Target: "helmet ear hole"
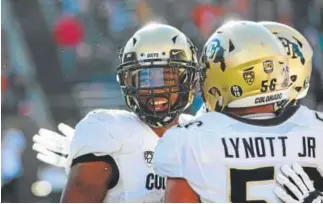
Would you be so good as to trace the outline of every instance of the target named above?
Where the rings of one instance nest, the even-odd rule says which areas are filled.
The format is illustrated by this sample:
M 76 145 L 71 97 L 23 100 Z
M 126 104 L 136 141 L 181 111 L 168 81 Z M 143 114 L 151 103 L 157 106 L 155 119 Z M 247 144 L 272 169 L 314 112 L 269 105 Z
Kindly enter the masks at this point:
M 299 92 L 302 90 L 302 87 L 295 87 L 295 89 L 298 93 Z
M 213 96 L 219 96 L 220 94 L 219 90 L 215 87 L 211 87 L 208 91 L 209 94 Z

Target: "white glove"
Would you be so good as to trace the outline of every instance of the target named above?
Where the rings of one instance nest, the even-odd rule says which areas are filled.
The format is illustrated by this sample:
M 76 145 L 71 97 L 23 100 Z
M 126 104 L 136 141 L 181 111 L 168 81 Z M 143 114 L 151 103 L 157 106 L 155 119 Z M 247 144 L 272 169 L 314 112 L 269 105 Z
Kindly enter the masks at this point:
M 291 166 L 287 165 L 283 165 L 280 170 L 279 174 L 277 175 L 276 180 L 278 184 L 274 190 L 276 196 L 284 202 L 289 203 L 304 203 L 302 202 L 311 203 L 323 203 L 323 194 L 319 190 L 315 189 L 313 183 L 309 177 L 303 169 L 299 164 L 294 164 Z
M 51 165 L 64 168 L 67 160 L 67 157 L 70 151 L 70 146 L 72 139 L 74 135 L 74 129 L 71 127 L 61 122 L 58 126 L 59 131 L 64 134 L 63 135 L 47 129 L 41 128 L 37 134 L 33 136 L 34 144 L 32 148 L 38 152 L 37 159 Z

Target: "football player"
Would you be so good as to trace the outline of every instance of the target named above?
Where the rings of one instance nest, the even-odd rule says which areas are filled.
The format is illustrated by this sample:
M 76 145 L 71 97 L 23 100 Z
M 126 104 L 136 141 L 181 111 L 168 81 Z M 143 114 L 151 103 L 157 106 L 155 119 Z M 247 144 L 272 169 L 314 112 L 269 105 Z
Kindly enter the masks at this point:
M 76 125 L 75 131 L 66 126 L 60 126 L 60 130 L 70 129 L 68 135 L 74 135 L 61 140 L 65 146 L 55 149 L 59 152 L 68 152 L 68 158 L 57 163 L 58 166 L 66 165 L 68 176 L 66 186 L 62 196 L 61 202 L 160 202 L 163 198 L 165 186 L 165 178 L 156 175 L 151 164 L 154 154 L 154 150 L 159 139 L 168 128 L 190 119 L 190 116 L 180 117 L 182 112 L 192 103 L 194 87 L 197 80 L 198 65 L 195 47 L 187 36 L 174 27 L 158 24 L 151 24 L 137 31 L 128 41 L 120 53 L 121 62 L 117 70 L 117 78 L 125 98 L 126 103 L 132 112 L 121 110 L 96 110 L 91 112 Z M 56 133 L 41 130 L 39 135 L 34 138 L 36 142 L 34 149 L 41 153 L 37 156 L 49 163 L 55 163 L 51 158 L 62 158 L 53 152 L 55 144 L 48 144 L 47 148 L 40 145 L 46 143 L 46 138 L 59 138 Z M 66 145 L 71 139 L 70 149 Z
M 310 44 L 302 34 L 293 28 L 287 25 L 275 22 L 266 22 L 258 22 L 264 26 L 277 37 L 284 47 L 289 59 L 290 82 L 292 87 L 293 92 L 287 101 L 277 104 L 278 109 L 286 103 L 291 106 L 299 104 L 300 100 L 306 96 L 309 89 L 312 69 L 312 63 L 313 51 Z M 312 175 L 312 180 L 316 180 L 313 185 L 308 179 L 308 176 L 298 164 L 295 164 L 290 167 L 286 166 L 279 168 L 281 170 L 276 178 L 279 184 L 283 184 L 275 188 L 275 192 L 278 197 L 285 202 L 303 202 L 309 194 L 310 191 L 314 191 L 315 188 L 323 192 L 323 184 L 317 181 L 322 180 L 323 174 L 319 175 L 319 174 Z M 281 179 L 286 178 L 296 178 L 300 177 L 304 181 L 308 180 L 308 182 L 297 183 L 299 186 L 293 187 L 296 183 L 288 183 L 289 179 Z M 301 194 L 290 189 L 302 189 L 306 193 Z M 319 202 L 322 197 L 316 199 L 312 199 L 313 202 Z M 286 190 L 287 186 L 293 186 Z M 303 195 L 303 197 L 297 196 L 295 195 Z M 311 200 L 306 200 L 304 202 L 308 202 Z M 294 176 L 298 174 L 298 177 Z M 287 182 L 287 185 L 283 182 Z M 304 188 L 305 185 L 308 188 Z M 289 175 L 290 172 L 292 176 Z M 307 191 L 303 189 L 308 189 Z
M 289 99 L 294 93 L 294 86 L 290 84 L 288 61 L 284 48 L 270 31 L 260 24 L 253 22 L 240 21 L 227 23 L 219 28 L 209 39 L 205 45 L 201 59 L 201 63 L 204 68 L 204 79 L 201 84 L 205 106 L 209 112 L 201 115 L 188 125 L 173 127 L 166 132 L 156 147 L 153 165 L 157 174 L 168 178 L 165 195 L 165 202 L 279 202 L 274 192 L 275 178 L 282 164 L 298 163 L 304 166 L 304 170 L 318 187 L 323 181 L 318 169 L 323 167 L 323 150 L 317 147 L 323 144 L 323 115 L 301 106 L 292 106 L 276 113 L 276 104 Z M 297 196 L 302 198 L 298 200 L 315 201 L 320 196 L 318 191 L 311 191 L 309 200 L 306 193 Z M 288 173 L 287 178 L 294 174 Z
M 283 105 L 294 105 L 299 104 L 299 100 L 306 96 L 310 85 L 310 80 L 312 68 L 312 61 L 313 51 L 309 43 L 303 35 L 293 28 L 289 26 L 280 23 L 274 22 L 258 22 L 264 26 L 277 37 L 284 47 L 287 54 L 289 58 L 289 68 L 291 84 L 293 88 L 294 93 L 289 97 L 289 100 L 284 101 L 278 104 L 276 108 L 280 108 Z M 280 199 L 286 202 L 296 202 L 294 198 L 296 197 L 295 194 L 289 195 L 292 191 L 286 189 L 286 185 L 283 187 L 279 185 L 275 190 L 275 192 Z M 291 171 L 279 172 L 277 178 L 281 178 L 288 177 L 289 177 L 288 172 L 295 174 L 295 172 L 290 170 Z M 205 105 L 198 111 L 197 115 L 205 114 L 206 110 L 206 106 Z M 319 182 L 315 182 L 315 188 L 323 191 L 323 187 Z M 289 180 L 280 179 L 277 183 L 281 183 L 284 181 L 289 182 Z M 311 176 L 315 178 L 314 174 Z M 317 174 L 315 176 L 321 176 Z M 293 185 L 291 182 L 289 185 Z M 319 180 L 320 178 L 314 179 Z M 285 167 L 285 169 L 290 167 Z M 318 201 L 314 199 L 313 201 Z

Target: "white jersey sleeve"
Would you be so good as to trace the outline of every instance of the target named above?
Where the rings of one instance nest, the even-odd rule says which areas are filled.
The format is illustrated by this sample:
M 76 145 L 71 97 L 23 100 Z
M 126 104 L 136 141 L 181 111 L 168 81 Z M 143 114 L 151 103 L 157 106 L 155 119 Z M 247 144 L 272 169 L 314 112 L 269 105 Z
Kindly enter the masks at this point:
M 67 168 L 69 169 L 72 163 L 77 163 L 82 157 L 82 155 L 93 154 L 97 156 L 103 156 L 102 159 L 108 158 L 112 157 L 118 169 L 119 176 L 116 184 L 109 191 L 106 195 L 104 202 L 113 203 L 130 203 L 160 202 L 163 196 L 166 183 L 166 179 L 155 174 L 151 162 L 154 156 L 154 150 L 158 142 L 159 138 L 151 128 L 141 120 L 133 113 L 122 110 L 100 110 L 89 113 L 76 127 L 75 134 L 71 144 L 71 152 L 69 156 Z M 87 157 L 83 157 L 84 161 Z
M 194 130 L 202 125 L 202 121 L 194 119 L 186 123 L 173 127 L 166 131 L 162 138 L 159 141 L 155 150 L 154 158 L 153 163 L 154 169 L 158 175 L 166 177 L 174 177 L 179 178 L 184 177 L 185 172 L 187 168 L 191 168 L 189 163 L 191 159 L 186 155 L 189 155 L 189 144 L 193 144 L 195 139 L 195 131 Z
M 179 118 L 179 125 L 172 128 L 165 132 L 163 136 L 159 141 L 157 146 L 155 149 L 154 157 L 152 162 L 154 167 L 154 169 L 159 176 L 176 177 L 182 177 L 181 169 L 181 160 L 180 155 L 182 150 L 181 148 L 185 142 L 185 129 L 181 128 L 181 127 L 189 125 L 193 120 L 194 116 L 187 114 L 181 114 Z
M 125 111 L 121 110 L 96 110 L 87 114 L 76 126 L 74 136 L 72 140 L 70 149 L 70 153 L 67 160 L 66 170 L 68 171 L 74 159 L 83 155 L 89 154 L 93 154 L 96 156 L 110 155 L 113 156 L 121 147 L 125 139 L 123 133 L 124 127 L 121 126 L 122 124 L 129 125 L 129 122 L 126 120 L 131 120 L 132 116 L 130 112 Z
M 163 137 L 159 141 L 155 149 L 154 157 L 152 163 L 155 171 L 157 175 L 164 177 L 172 177 L 179 178 L 183 177 L 182 172 L 182 163 L 181 156 L 182 146 L 185 144 L 184 129 L 177 127 L 173 127 L 164 133 Z

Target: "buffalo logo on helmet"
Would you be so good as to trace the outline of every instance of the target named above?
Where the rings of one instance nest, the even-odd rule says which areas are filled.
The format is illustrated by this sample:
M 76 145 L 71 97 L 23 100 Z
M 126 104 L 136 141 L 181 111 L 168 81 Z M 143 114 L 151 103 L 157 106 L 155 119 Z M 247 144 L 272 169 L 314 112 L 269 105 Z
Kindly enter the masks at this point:
M 278 37 L 282 44 L 285 48 L 287 53 L 287 55 L 291 56 L 293 59 L 300 58 L 300 62 L 301 62 L 303 66 L 305 63 L 305 58 L 301 50 L 302 46 L 303 46 L 301 42 L 293 36 L 293 39 L 297 42 L 295 43 L 292 42 L 286 38 L 282 37 Z
M 220 40 L 217 39 L 213 39 L 207 47 L 206 52 L 206 56 L 211 59 L 213 59 L 213 62 L 216 63 L 220 63 L 220 67 L 223 72 L 225 71 L 226 67 L 224 56 L 224 52 L 225 50 L 221 44 L 220 45 Z

